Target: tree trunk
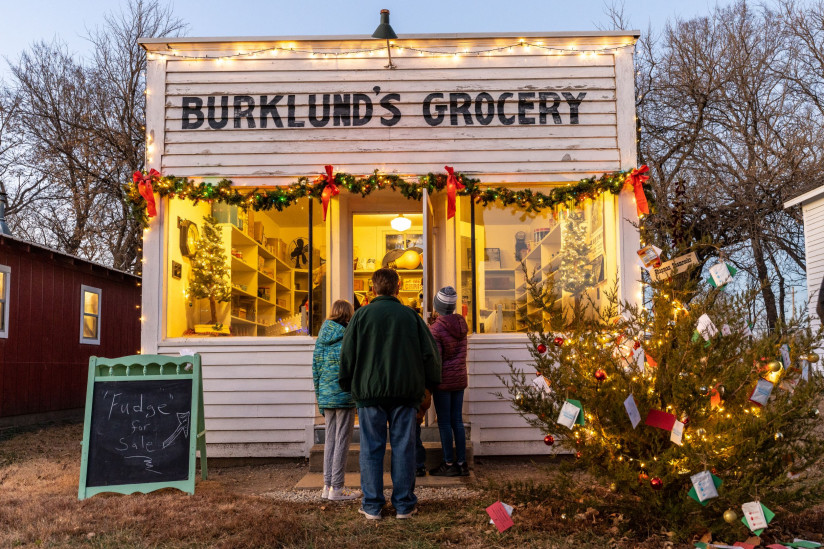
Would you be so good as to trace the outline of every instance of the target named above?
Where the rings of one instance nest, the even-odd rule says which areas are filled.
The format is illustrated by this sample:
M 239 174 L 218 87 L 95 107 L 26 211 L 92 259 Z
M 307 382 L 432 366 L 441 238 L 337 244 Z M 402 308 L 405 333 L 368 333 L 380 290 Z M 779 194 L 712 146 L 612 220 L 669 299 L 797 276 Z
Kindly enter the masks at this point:
M 778 314 L 776 306 L 776 298 L 770 283 L 768 270 L 764 255 L 764 251 L 757 235 L 752 240 L 752 245 L 753 257 L 756 268 L 759 283 L 761 284 L 761 291 L 764 302 L 767 318 L 768 326 L 770 330 L 774 329 L 778 320 Z
M 209 324 L 213 325 L 217 324 L 216 313 L 216 301 L 214 297 L 210 296 L 209 298 L 211 318 Z

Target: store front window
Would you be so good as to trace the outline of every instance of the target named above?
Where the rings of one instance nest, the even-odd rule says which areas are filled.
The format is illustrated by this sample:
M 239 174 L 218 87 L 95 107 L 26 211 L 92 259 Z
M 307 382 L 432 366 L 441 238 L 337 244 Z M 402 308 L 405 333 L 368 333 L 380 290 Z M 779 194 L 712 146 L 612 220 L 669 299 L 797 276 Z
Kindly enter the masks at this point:
M 167 337 L 253 336 L 264 337 L 316 334 L 326 314 L 326 253 L 325 230 L 320 209 L 307 198 L 282 211 L 256 211 L 218 203 L 194 203 L 187 200 L 170 200 L 170 227 L 168 233 L 168 258 L 166 327 Z M 204 269 L 197 266 L 204 261 L 212 267 Z M 205 245 L 211 237 L 213 247 Z
M 533 326 L 549 326 L 542 307 L 532 299 L 529 292 L 530 282 L 540 285 L 551 285 L 567 308 L 579 303 L 587 307 L 600 308 L 603 304 L 605 284 L 615 279 L 614 257 L 606 259 L 607 243 L 615 238 L 605 230 L 605 207 L 613 207 L 612 197 L 599 197 L 567 210 L 563 209 L 555 215 L 550 212 L 530 214 L 511 206 L 505 207 L 497 205 L 473 206 L 467 198 L 459 202 L 457 259 L 461 280 L 461 295 L 469 304 L 476 295 L 477 305 L 469 307 L 468 323 L 479 333 L 527 332 Z M 472 268 L 473 217 L 475 266 L 474 274 Z M 473 325 L 471 314 L 477 315 Z

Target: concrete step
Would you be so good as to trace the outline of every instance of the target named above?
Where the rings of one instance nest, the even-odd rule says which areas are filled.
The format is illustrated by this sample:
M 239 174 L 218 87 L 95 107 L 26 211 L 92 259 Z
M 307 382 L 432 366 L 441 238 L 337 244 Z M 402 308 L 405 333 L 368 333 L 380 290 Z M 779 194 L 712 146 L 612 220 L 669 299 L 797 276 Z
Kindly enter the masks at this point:
M 475 479 L 474 473 L 470 473 L 469 477 L 434 477 L 428 475 L 424 477 L 416 477 L 416 487 L 430 487 L 434 488 L 453 487 L 461 487 L 472 483 Z M 311 490 L 316 490 L 321 491 L 323 487 L 323 473 L 309 472 L 295 485 L 294 489 Z M 360 473 L 345 473 L 344 487 L 355 489 L 360 489 Z M 392 489 L 392 484 L 391 477 L 389 473 L 384 473 L 383 477 L 384 489 Z
M 440 442 L 422 442 L 426 451 L 426 466 L 427 470 L 438 466 L 443 461 L 443 455 Z M 323 473 L 323 464 L 324 444 L 314 444 L 310 451 L 309 464 L 309 469 L 310 473 Z M 350 447 L 345 471 L 355 473 L 359 472 L 359 461 L 360 445 L 352 443 Z M 390 471 L 391 465 L 391 446 L 387 444 L 386 452 L 384 458 L 384 471 Z M 467 461 L 471 466 L 473 462 L 473 453 L 471 444 L 467 444 Z
M 422 442 L 440 442 L 440 437 L 437 425 L 423 426 L 421 432 L 421 438 Z M 325 440 L 325 425 L 321 423 L 314 426 L 314 444 L 324 444 Z M 360 441 L 360 435 L 359 426 L 355 425 L 351 442 L 357 445 Z M 466 440 L 469 441 L 471 437 L 471 424 L 465 423 Z

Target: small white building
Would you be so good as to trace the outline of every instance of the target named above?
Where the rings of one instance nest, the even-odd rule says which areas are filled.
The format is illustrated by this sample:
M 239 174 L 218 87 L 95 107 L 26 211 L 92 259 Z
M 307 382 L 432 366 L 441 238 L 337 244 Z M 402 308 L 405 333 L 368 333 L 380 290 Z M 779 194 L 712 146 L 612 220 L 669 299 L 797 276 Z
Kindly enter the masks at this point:
M 249 190 L 249 200 L 271 200 L 268 194 L 308 176 L 310 184 L 331 164 L 335 173 L 394 175 L 412 183 L 429 173 L 443 174 L 446 165 L 489 186 L 545 192 L 589 178 L 637 167 L 633 55 L 638 32 L 558 33 L 411 35 L 391 41 L 391 69 L 385 42 L 362 36 L 143 39 L 149 58 L 147 77 L 147 168 L 201 183 L 229 179 L 233 189 Z M 178 354 L 182 349 L 196 350 L 203 358 L 209 456 L 309 456 L 317 415 L 311 377 L 313 334 L 334 299 L 369 301 L 371 271 L 394 260 L 404 280 L 400 298 L 426 315 L 434 291 L 449 283 L 459 291 L 458 309 L 470 323 L 469 373 L 464 420 L 470 424 L 474 455 L 545 453 L 542 435 L 491 393 L 503 389 L 497 375 L 509 372 L 504 356 L 525 367 L 528 361 L 526 321 L 542 315 L 527 298 L 521 260 L 539 280 L 558 276 L 559 254 L 574 232 L 550 210 L 527 214 L 521 204 L 483 206 L 459 195 L 454 218 L 447 217 L 447 192 L 424 193 L 420 202 L 388 189 L 362 196 L 343 189 L 330 200 L 325 221 L 320 203 L 305 197 L 289 208 L 245 212 L 214 200 L 198 201 L 162 197 L 144 237 L 142 353 Z M 585 242 L 583 267 L 589 295 L 598 301 L 617 278 L 621 300 L 640 300 L 636 204 L 631 191 L 604 193 L 573 205 L 576 233 Z M 197 335 L 194 327 L 209 320 L 209 302 L 188 296 L 189 241 L 208 214 L 222 222 L 224 245 L 233 288 L 231 301 L 219 304 L 218 323 L 232 335 Z M 403 214 L 412 224 L 399 233 L 389 223 Z M 398 257 L 410 248 L 421 255 Z
M 819 309 L 821 296 L 820 290 L 824 280 L 824 186 L 821 186 L 787 201 L 784 205 L 785 209 L 800 205 L 802 210 L 804 230 L 807 294 L 807 299 L 810 309 L 811 328 L 816 331 L 821 324 Z

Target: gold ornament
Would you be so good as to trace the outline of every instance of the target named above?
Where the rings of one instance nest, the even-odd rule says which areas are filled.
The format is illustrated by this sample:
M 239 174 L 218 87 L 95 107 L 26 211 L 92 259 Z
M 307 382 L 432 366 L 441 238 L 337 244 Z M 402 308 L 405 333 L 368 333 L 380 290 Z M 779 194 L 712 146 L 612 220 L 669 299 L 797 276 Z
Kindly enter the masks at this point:
M 780 432 L 776 432 L 774 436 L 774 439 L 777 441 L 783 439 L 784 434 Z
M 613 482 L 609 486 L 609 491 L 612 492 L 616 492 L 617 490 L 617 484 Z
M 811 363 L 817 363 L 819 360 L 819 356 L 815 353 L 810 353 L 806 355 L 806 360 Z
M 732 509 L 728 509 L 723 513 L 723 517 L 726 522 L 730 524 L 734 524 L 737 519 L 737 513 Z
M 773 360 L 767 364 L 768 368 L 773 372 L 778 372 L 782 369 L 782 365 L 779 361 L 775 360 Z
M 516 397 L 515 395 L 515 400 L 516 404 L 520 406 L 523 405 L 524 401 L 524 395 L 521 393 L 517 393 Z

